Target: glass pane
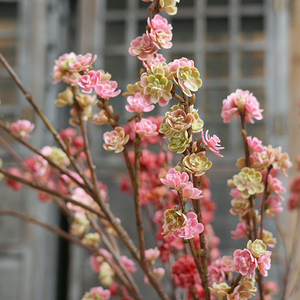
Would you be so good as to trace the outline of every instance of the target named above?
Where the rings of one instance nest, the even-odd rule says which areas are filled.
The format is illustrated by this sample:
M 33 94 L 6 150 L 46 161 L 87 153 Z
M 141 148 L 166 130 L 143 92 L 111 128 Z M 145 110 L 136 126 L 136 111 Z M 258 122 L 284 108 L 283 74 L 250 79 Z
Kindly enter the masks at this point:
M 263 17 L 242 17 L 241 20 L 241 38 L 242 40 L 253 41 L 262 41 L 264 38 L 264 21 Z
M 208 6 L 213 5 L 226 5 L 228 4 L 228 0 L 207 0 L 207 4 Z
M 125 22 L 121 21 L 119 22 L 107 22 L 106 25 L 106 44 L 108 45 L 112 45 L 123 44 L 125 40 Z
M 125 9 L 127 2 L 126 0 L 107 0 L 106 3 L 107 3 L 106 6 L 107 4 L 107 9 L 111 10 L 118 9 Z
M 105 56 L 105 66 L 104 70 L 112 75 L 112 80 L 117 80 L 115 81 L 122 79 L 126 79 L 126 71 L 125 58 L 122 56 Z
M 212 89 L 206 89 L 205 94 L 205 103 L 204 107 L 205 109 L 205 113 L 216 115 L 220 115 L 222 110 L 222 103 L 223 99 L 226 99 L 229 94 L 228 89 L 226 88 L 216 88 Z
M 242 4 L 263 4 L 264 0 L 241 0 Z
M 17 4 L 15 3 L 1 3 L 0 1 L 0 30 L 12 30 L 16 29 L 17 23 L 16 25 L 17 11 Z
M 15 39 L 0 39 L 0 51 L 5 58 L 9 63 L 9 64 L 14 65 L 16 64 L 16 49 L 17 44 Z M 2 65 L 0 66 L 1 68 L 2 66 Z
M 191 6 L 193 6 L 195 2 L 195 0 L 185 0 L 183 1 L 182 1 L 178 4 L 177 5 L 177 6 L 180 10 L 180 7 Z
M 229 38 L 228 29 L 228 18 L 207 18 L 207 32 L 206 41 L 209 42 L 227 42 Z
M 206 74 L 207 78 L 213 78 L 228 77 L 229 75 L 229 56 L 227 52 L 223 52 L 219 53 L 207 53 L 206 56 Z
M 17 101 L 17 96 L 15 83 L 9 78 L 10 79 L 6 79 L 0 78 L 0 94 L 1 104 L 3 105 L 7 104 L 11 105 L 16 103 Z
M 141 21 L 139 21 L 138 24 L 138 36 L 142 36 L 145 32 L 146 34 L 147 21 L 145 20 Z
M 172 39 L 174 43 L 177 42 L 181 42 L 188 41 L 190 42 L 194 40 L 194 21 L 189 19 L 184 20 L 180 19 L 181 20 L 173 20 L 172 24 L 173 28 L 174 36 L 173 34 L 173 39 Z
M 152 3 L 153 2 L 145 2 L 141 0 L 138 0 L 139 6 L 141 8 L 147 9 Z
M 244 77 L 262 77 L 264 74 L 264 52 L 262 51 L 257 51 L 255 52 L 245 52 L 241 53 L 241 75 Z
M 266 139 L 265 131 L 265 127 L 263 123 L 262 122 L 258 123 L 260 121 L 255 120 L 255 124 L 247 124 L 247 135 L 249 136 L 256 137 L 261 140 L 262 140 L 264 144 L 267 140 Z

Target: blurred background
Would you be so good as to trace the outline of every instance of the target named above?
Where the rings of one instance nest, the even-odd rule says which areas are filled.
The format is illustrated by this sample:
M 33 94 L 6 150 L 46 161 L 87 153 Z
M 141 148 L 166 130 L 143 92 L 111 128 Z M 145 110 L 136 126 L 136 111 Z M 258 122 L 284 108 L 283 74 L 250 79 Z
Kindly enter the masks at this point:
M 168 62 L 176 58 L 186 57 L 194 60 L 204 84 L 197 94 L 196 106 L 210 133 L 218 135 L 221 139 L 223 159 L 210 155 L 214 167 L 207 173 L 212 183 L 213 198 L 217 205 L 216 219 L 213 224 L 217 235 L 221 238 L 220 249 L 223 255 L 231 255 L 235 248 L 245 243 L 231 240 L 230 231 L 235 229 L 238 219 L 229 215 L 230 199 L 227 179 L 237 172 L 235 164 L 237 158 L 243 155 L 239 121 L 224 125 L 220 115 L 223 99 L 238 88 L 251 90 L 264 110 L 264 119 L 248 127 L 249 134 L 263 140 L 265 145 L 282 146 L 284 152 L 289 152 L 292 162 L 300 150 L 298 103 L 300 96 L 300 0 L 180 0 L 177 15 L 171 17 L 161 13 L 173 25 L 173 48 L 162 52 Z M 0 0 L 0 51 L 16 71 L 58 130 L 68 126 L 69 113 L 67 109 L 57 109 L 54 104 L 57 94 L 65 88 L 63 84 L 53 85 L 52 71 L 55 58 L 66 52 L 98 54 L 98 58 L 94 66 L 110 73 L 124 92 L 127 84 L 139 81 L 140 61 L 128 54 L 128 49 L 132 40 L 145 32 L 148 4 L 138 0 Z M 90 287 L 98 285 L 97 276 L 90 269 L 88 255 L 79 249 L 60 240 L 50 233 L 11 217 L 0 217 L 0 300 L 78 300 Z M 135 236 L 135 224 L 130 214 L 133 204 L 130 198 L 122 196 L 118 191 L 119 178 L 126 173 L 120 156 L 107 153 L 102 147 L 103 128 L 91 125 L 89 131 L 99 179 L 108 185 L 113 212 L 122 219 L 125 227 Z M 25 118 L 35 122 L 36 127 L 31 142 L 40 149 L 44 144 L 54 145 L 53 140 L 26 102 L 4 68 L 0 65 L 0 98 L 2 103 L 0 113 L 9 121 Z M 5 187 L 5 182 L 0 182 L 0 209 L 11 209 L 24 212 L 50 224 L 58 224 L 66 230 L 68 225 L 54 205 L 39 203 L 35 193 L 26 189 L 16 193 Z M 119 96 L 112 100 L 115 111 L 119 112 L 123 124 L 129 116 L 124 109 L 126 98 Z M 281 275 L 278 266 L 278 247 L 273 256 L 271 278 L 281 284 Z M 15 164 L 1 147 L 0 154 L 6 169 Z M 13 148 L 24 157 L 32 154 L 9 139 Z M 164 115 L 168 107 L 156 107 L 154 114 Z M 268 230 L 275 231 L 275 226 L 271 221 L 266 224 Z M 147 299 L 155 299 L 155 295 L 149 290 Z M 154 246 L 153 239 L 149 239 L 147 247 Z M 288 216 L 289 223 L 293 223 L 293 216 Z

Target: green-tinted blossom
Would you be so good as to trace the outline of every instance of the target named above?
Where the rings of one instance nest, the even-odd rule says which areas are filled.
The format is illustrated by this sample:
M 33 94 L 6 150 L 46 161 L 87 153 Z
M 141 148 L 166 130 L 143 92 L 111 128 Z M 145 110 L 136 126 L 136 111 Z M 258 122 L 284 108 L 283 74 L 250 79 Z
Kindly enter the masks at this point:
M 162 234 L 163 235 L 167 235 L 164 237 L 167 237 L 171 235 L 173 231 L 176 231 L 181 229 L 185 227 L 187 223 L 187 218 L 185 214 L 180 210 L 174 209 L 169 209 L 164 212 L 164 223 L 163 227 L 164 231 Z
M 73 93 L 71 88 L 69 87 L 67 88 L 66 88 L 64 92 L 58 94 L 58 98 L 55 102 L 55 104 L 59 107 L 63 107 L 67 105 L 72 105 L 73 103 Z
M 198 112 L 198 110 L 194 109 L 193 106 L 190 106 L 190 113 L 193 114 L 194 118 L 194 120 L 192 124 L 192 129 L 193 133 L 198 133 L 202 131 L 203 129 L 204 124 L 203 120 L 199 117 Z
M 204 154 L 200 152 L 196 154 L 194 153 L 190 155 L 185 156 L 182 162 L 187 172 L 194 173 L 195 176 L 200 176 L 204 174 L 212 165 L 212 164 Z
M 264 187 L 262 183 L 261 184 L 262 177 L 261 173 L 252 168 L 244 167 L 238 175 L 233 175 L 233 180 L 229 180 L 227 184 L 232 184 L 237 187 L 237 189 L 241 191 L 241 196 L 244 198 L 249 198 L 251 194 L 252 195 L 263 192 Z
M 169 150 L 174 151 L 174 152 L 177 151 L 177 153 L 183 153 L 192 141 L 192 136 L 188 137 L 188 135 L 187 131 L 184 130 L 173 134 L 169 139 L 170 144 L 168 146 Z
M 251 252 L 254 257 L 258 259 L 259 258 L 266 253 L 267 246 L 266 246 L 262 240 L 258 239 L 256 239 L 256 240 L 252 242 L 250 239 L 247 244 L 247 249 Z

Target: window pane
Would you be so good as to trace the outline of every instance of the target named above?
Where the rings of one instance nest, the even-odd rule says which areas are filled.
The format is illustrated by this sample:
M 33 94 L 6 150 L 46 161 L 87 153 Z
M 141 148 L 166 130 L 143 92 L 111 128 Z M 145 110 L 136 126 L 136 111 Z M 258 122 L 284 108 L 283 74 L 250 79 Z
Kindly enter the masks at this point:
M 9 63 L 10 64 L 14 66 L 16 63 L 16 49 L 17 43 L 15 39 L 0 39 L 0 51 L 5 58 Z M 0 66 L 1 68 L 2 66 L 2 65 Z
M 241 0 L 242 4 L 263 4 L 264 0 Z
M 244 77 L 260 77 L 264 76 L 264 52 L 262 51 L 258 51 L 256 52 L 243 52 L 241 55 L 241 75 Z
M 206 74 L 207 78 L 213 78 L 228 77 L 229 75 L 229 56 L 227 52 L 223 52 L 219 53 L 207 53 L 206 56 Z
M 228 0 L 207 0 L 207 4 L 208 6 L 212 5 L 210 6 L 215 5 L 226 5 L 228 4 Z
M 104 70 L 112 75 L 112 80 L 117 80 L 115 81 L 122 79 L 126 79 L 126 71 L 125 58 L 122 56 L 105 56 L 105 66 Z
M 118 9 L 125 9 L 126 7 L 126 5 L 127 1 L 125 0 L 108 0 L 106 1 L 107 5 L 107 9 L 111 10 Z
M 182 1 L 178 4 L 177 5 L 177 6 L 180 10 L 180 7 L 191 6 L 193 6 L 195 1 L 196 0 L 185 0 L 183 1 Z
M 112 45 L 123 44 L 125 40 L 125 31 L 126 25 L 125 27 L 125 22 L 119 21 L 121 22 L 107 22 L 106 25 L 106 44 L 108 45 Z
M 205 94 L 205 104 L 204 109 L 205 107 L 205 113 L 216 115 L 220 115 L 222 110 L 222 102 L 229 94 L 228 89 L 226 88 L 216 88 L 212 89 L 206 89 Z
M 10 105 L 15 104 L 17 101 L 17 96 L 15 83 L 10 78 L 8 79 L 0 78 L 0 94 L 1 104 L 6 105 L 4 104 Z
M 264 30 L 263 17 L 242 17 L 241 20 L 241 38 L 242 40 L 255 41 L 262 41 L 264 38 Z
M 173 36 L 173 42 L 193 41 L 194 39 L 194 21 L 189 19 L 184 20 L 180 19 L 181 20 L 173 20 L 172 24 L 173 28 L 174 35 Z
M 17 4 L 15 3 L 1 3 L 0 1 L 0 30 L 15 30 L 17 26 L 16 22 L 17 14 Z
M 139 21 L 138 24 L 138 36 L 142 36 L 145 32 L 146 34 L 147 21 L 145 20 L 141 21 Z
M 206 41 L 209 42 L 227 42 L 229 38 L 228 31 L 228 18 L 207 18 L 207 32 Z

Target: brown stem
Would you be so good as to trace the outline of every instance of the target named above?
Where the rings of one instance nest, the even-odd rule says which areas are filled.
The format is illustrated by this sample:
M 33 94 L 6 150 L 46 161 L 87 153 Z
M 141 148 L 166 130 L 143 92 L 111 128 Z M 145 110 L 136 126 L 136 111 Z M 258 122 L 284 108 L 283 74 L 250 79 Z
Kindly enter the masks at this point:
M 240 273 L 232 285 L 229 291 L 228 290 L 228 294 L 231 294 L 235 288 L 238 284 L 240 280 L 242 277 L 242 276 Z
M 24 139 L 17 134 L 10 130 L 9 126 L 7 126 L 4 122 L 0 121 L 0 127 L 13 137 L 15 139 L 22 144 L 40 156 L 44 159 L 54 168 L 58 170 L 59 170 L 59 172 L 66 175 L 79 186 L 84 189 L 87 190 L 87 187 L 83 184 L 81 183 L 75 178 L 71 174 L 67 168 L 63 168 L 54 163 L 50 158 L 44 155 L 37 149 Z
M 28 222 L 34 223 L 46 229 L 55 233 L 66 240 L 73 243 L 78 245 L 84 248 L 90 252 L 94 252 L 92 248 L 89 247 L 82 244 L 80 239 L 79 239 L 72 235 L 62 230 L 58 227 L 55 227 L 44 223 L 32 217 L 30 217 L 22 213 L 14 211 L 6 210 L 1 210 L 0 212 L 0 216 L 3 215 L 9 215 L 20 218 Z
M 149 265 L 147 261 L 146 263 L 145 256 L 145 241 L 143 223 L 143 219 L 140 200 L 140 157 L 142 153 L 141 154 L 140 148 L 141 140 L 140 136 L 136 133 L 136 138 L 134 143 L 135 155 L 135 159 L 134 166 L 135 170 L 134 191 L 134 198 L 136 217 L 136 223 L 138 234 L 139 244 L 140 250 L 141 262 L 146 265 L 144 266 L 149 269 Z
M 111 253 L 121 269 L 128 281 L 128 283 L 126 286 L 134 297 L 136 298 L 134 299 L 141 299 L 143 298 L 139 290 L 130 273 L 128 272 L 120 258 L 120 257 L 113 247 L 109 241 L 109 240 L 104 231 L 97 225 L 96 221 L 87 214 L 87 217 L 95 231 L 100 235 L 101 239 L 101 240 L 109 252 Z
M 81 168 L 76 161 L 73 156 L 71 156 L 68 152 L 67 146 L 61 138 L 59 134 L 53 126 L 39 106 L 37 104 L 32 96 L 22 83 L 20 79 L 5 59 L 1 53 L 0 54 L 0 60 L 11 76 L 12 78 L 16 83 L 19 88 L 23 93 L 28 101 L 40 117 L 55 139 L 60 146 L 67 155 L 71 163 L 77 172 L 81 177 L 84 181 L 87 186 L 91 188 L 91 184 L 84 174 Z
M 15 176 L 4 170 L 0 168 L 0 173 L 1 173 L 6 177 L 18 182 L 22 183 L 24 185 L 40 191 L 42 191 L 50 195 L 55 196 L 62 199 L 67 202 L 73 203 L 73 204 L 81 207 L 97 215 L 101 218 L 106 218 L 103 212 L 100 211 L 95 209 L 75 200 L 68 196 L 60 193 L 55 190 L 52 190 L 43 185 L 33 182 L 28 181 L 24 179 L 21 177 Z
M 269 168 L 267 170 L 266 179 L 265 177 L 264 186 L 264 192 L 262 197 L 261 206 L 261 216 L 260 229 L 260 233 L 259 237 L 262 241 L 263 237 L 263 231 L 265 215 L 265 203 L 270 194 L 267 190 L 268 186 L 268 176 L 272 167 L 273 166 L 269 166 Z

